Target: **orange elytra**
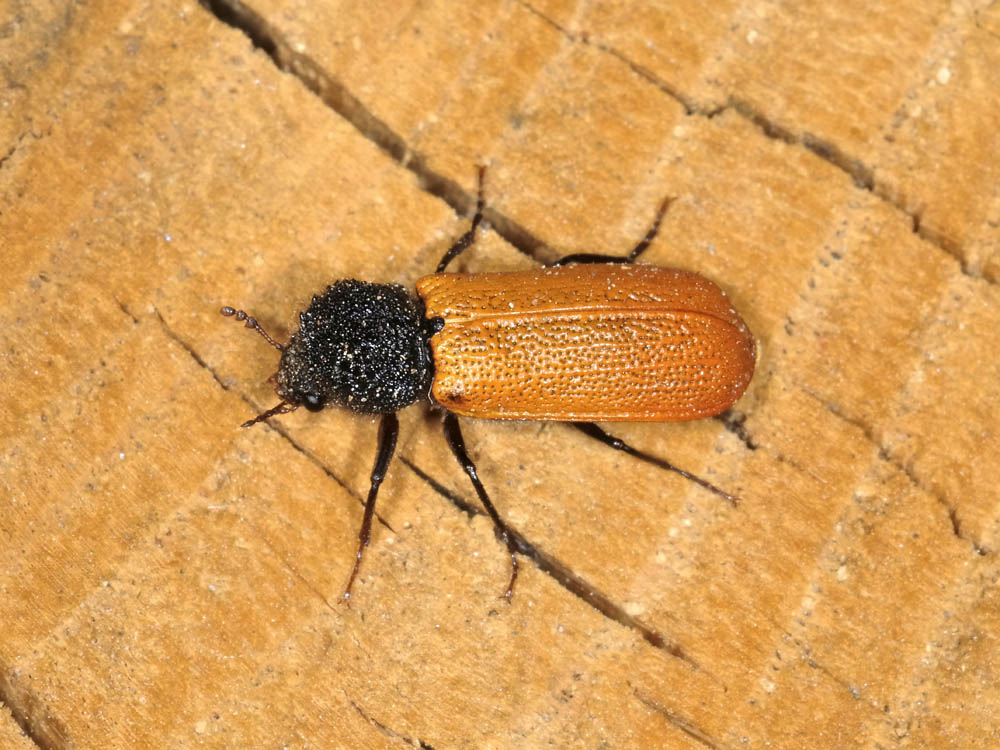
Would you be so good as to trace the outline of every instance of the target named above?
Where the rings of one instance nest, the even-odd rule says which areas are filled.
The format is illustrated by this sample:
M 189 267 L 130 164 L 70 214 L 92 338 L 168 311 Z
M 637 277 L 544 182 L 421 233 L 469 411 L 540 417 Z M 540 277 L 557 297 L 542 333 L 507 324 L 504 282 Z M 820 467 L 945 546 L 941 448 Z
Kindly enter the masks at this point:
M 417 299 L 399 285 L 343 280 L 330 285 L 300 316 L 300 326 L 285 346 L 272 339 L 251 315 L 223 306 L 222 315 L 237 317 L 283 353 L 274 380 L 280 403 L 243 424 L 247 426 L 302 406 L 317 412 L 330 404 L 381 417 L 378 446 L 354 562 L 343 597 L 348 600 L 370 537 L 377 494 L 393 455 L 398 434 L 397 411 L 424 398 L 442 411 L 445 436 L 511 556 L 512 573 L 504 595 L 510 601 L 519 570 L 515 537 L 494 506 L 465 447 L 457 415 L 489 419 L 554 420 L 569 422 L 604 444 L 680 474 L 734 503 L 734 497 L 660 458 L 643 453 L 591 423 L 595 421 L 683 421 L 716 415 L 731 406 L 746 390 L 755 368 L 755 344 L 750 331 L 718 285 L 693 272 L 633 263 L 654 239 L 671 199 L 664 200 L 646 236 L 624 257 L 590 254 L 570 254 L 550 266 L 527 272 L 459 274 L 444 272 L 449 263 L 472 244 L 483 216 L 483 168 L 479 171 L 479 199 L 471 228 L 447 250 L 435 273 L 416 282 Z
M 441 318 L 445 326 L 430 339 L 435 372 L 431 392 L 436 403 L 459 415 L 478 418 L 577 421 L 681 421 L 709 417 L 726 409 L 742 395 L 754 370 L 754 340 L 722 290 L 704 277 L 682 270 L 635 264 L 590 263 L 511 273 L 437 274 L 420 279 L 416 285 L 428 318 Z

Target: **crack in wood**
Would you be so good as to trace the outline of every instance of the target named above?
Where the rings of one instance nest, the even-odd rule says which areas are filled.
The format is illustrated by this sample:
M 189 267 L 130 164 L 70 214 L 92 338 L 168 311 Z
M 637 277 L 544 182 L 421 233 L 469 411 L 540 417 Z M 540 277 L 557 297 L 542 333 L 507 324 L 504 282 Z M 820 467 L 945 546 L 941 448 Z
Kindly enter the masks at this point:
M 3 169 L 6 164 L 21 147 L 25 139 L 30 136 L 37 141 L 48 135 L 48 131 L 40 133 L 37 133 L 32 130 L 26 130 L 19 135 L 14 141 L 6 153 L 0 159 L 0 169 Z
M 279 551 L 261 531 L 252 523 L 245 519 L 243 519 L 254 532 L 258 538 L 293 576 L 298 580 L 313 594 L 324 603 L 324 604 L 332 613 L 337 611 L 322 592 L 315 586 L 283 555 Z
M 360 133 L 419 179 L 422 189 L 442 200 L 460 215 L 470 215 L 476 204 L 476 198 L 456 181 L 429 168 L 424 156 L 411 148 L 404 138 L 371 111 L 340 82 L 327 72 L 309 56 L 294 50 L 270 24 L 254 10 L 238 0 L 201 0 L 204 6 L 222 22 L 245 33 L 253 44 L 269 55 L 278 68 L 295 76 L 327 106 L 356 128 Z M 528 230 L 488 205 L 483 212 L 484 219 L 502 237 L 516 249 L 535 260 L 551 250 Z
M 614 57 L 632 70 L 636 75 L 650 83 L 679 103 L 684 108 L 686 116 L 704 114 L 692 98 L 687 97 L 678 90 L 659 78 L 650 70 L 630 59 L 613 47 L 596 39 L 586 32 L 575 32 L 560 24 L 538 9 L 523 0 L 517 0 L 521 6 L 566 37 L 573 43 L 582 43 Z
M 889 464 L 908 480 L 913 487 L 932 498 L 947 511 L 954 536 L 970 544 L 974 552 L 980 556 L 990 555 L 991 550 L 972 536 L 963 533 L 957 509 L 949 499 L 933 488 L 926 486 L 920 476 L 909 466 L 897 459 L 888 447 L 880 443 L 876 438 L 873 427 L 858 418 L 847 414 L 837 405 L 827 401 L 803 384 L 799 383 L 795 386 L 803 393 L 816 401 L 835 417 L 861 431 L 866 440 L 877 449 L 879 458 Z
M 648 708 L 665 717 L 670 724 L 695 741 L 713 750 L 722 750 L 722 746 L 711 737 L 708 733 L 701 729 L 691 721 L 668 709 L 653 699 L 640 693 L 638 689 L 630 685 L 633 689 L 633 696 Z
M 310 57 L 294 50 L 262 16 L 239 0 L 199 0 L 218 20 L 245 33 L 254 45 L 269 55 L 278 68 L 294 75 L 327 105 L 355 127 L 360 133 L 420 179 L 423 189 L 444 201 L 460 215 L 467 215 L 475 204 L 475 198 L 455 181 L 430 169 L 424 156 L 410 148 L 405 139 L 374 114 L 342 84 Z M 877 186 L 873 169 L 832 142 L 808 131 L 796 133 L 768 117 L 748 102 L 732 97 L 723 105 L 712 108 L 698 103 L 616 49 L 584 32 L 574 32 L 563 27 L 527 3 L 519 0 L 523 7 L 545 21 L 573 42 L 585 44 L 613 57 L 627 66 L 637 75 L 680 104 L 687 115 L 711 119 L 727 111 L 732 111 L 755 125 L 766 137 L 804 148 L 848 175 L 859 189 L 865 190 L 909 218 L 914 234 L 956 261 L 962 274 L 992 284 L 996 283 L 969 265 L 960 243 L 940 232 L 924 227 L 920 211 L 908 209 L 884 187 Z M 484 218 L 497 233 L 518 250 L 537 261 L 550 251 L 543 242 L 524 227 L 492 208 L 486 207 Z
M 947 511 L 954 535 L 956 537 L 971 544 L 973 551 L 980 556 L 987 556 L 990 552 L 989 548 L 985 547 L 975 538 L 963 532 L 961 519 L 959 517 L 958 510 L 942 498 L 937 499 L 943 504 Z
M 19 670 L 3 669 L 0 673 L 0 705 L 6 706 L 13 720 L 25 737 L 40 750 L 60 750 L 72 746 L 67 729 L 56 717 L 49 713 L 44 704 L 34 693 L 14 683 L 19 675 Z
M 680 104 L 686 115 L 711 119 L 727 111 L 734 112 L 753 124 L 768 138 L 804 148 L 823 160 L 849 175 L 857 187 L 867 191 L 896 210 L 908 216 L 914 233 L 923 240 L 957 261 L 963 275 L 994 283 L 970 267 L 959 243 L 942 232 L 929 229 L 923 225 L 921 211 L 908 209 L 884 187 L 879 187 L 875 179 L 874 170 L 859 158 L 850 156 L 841 148 L 828 140 L 807 131 L 796 133 L 768 117 L 748 102 L 731 96 L 722 106 L 710 107 L 700 103 L 693 97 L 685 94 L 623 53 L 586 32 L 574 31 L 561 25 L 523 0 L 518 0 L 520 5 L 537 16 L 572 42 L 584 44 L 614 57 L 643 79 Z
M 422 740 L 408 737 L 392 729 L 380 721 L 371 716 L 362 709 L 355 701 L 348 697 L 348 701 L 351 705 L 364 720 L 373 726 L 386 736 L 392 739 L 397 739 L 422 750 L 434 750 L 434 747 Z

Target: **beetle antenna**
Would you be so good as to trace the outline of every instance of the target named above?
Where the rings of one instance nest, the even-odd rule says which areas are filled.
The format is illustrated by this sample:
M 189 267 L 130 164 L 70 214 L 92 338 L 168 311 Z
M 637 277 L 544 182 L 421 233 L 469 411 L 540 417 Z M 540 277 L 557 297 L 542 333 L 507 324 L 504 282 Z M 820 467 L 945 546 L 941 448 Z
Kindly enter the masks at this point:
M 259 333 L 270 345 L 280 351 L 284 351 L 285 346 L 277 342 L 266 332 L 255 318 L 247 314 L 245 311 L 228 306 L 224 306 L 219 310 L 223 316 L 230 317 L 234 317 L 239 321 L 245 321 L 245 327 L 252 329 Z
M 257 423 L 276 415 L 290 413 L 298 408 L 298 404 L 292 404 L 282 401 L 277 405 L 258 415 L 252 419 L 241 424 L 241 427 L 249 427 Z

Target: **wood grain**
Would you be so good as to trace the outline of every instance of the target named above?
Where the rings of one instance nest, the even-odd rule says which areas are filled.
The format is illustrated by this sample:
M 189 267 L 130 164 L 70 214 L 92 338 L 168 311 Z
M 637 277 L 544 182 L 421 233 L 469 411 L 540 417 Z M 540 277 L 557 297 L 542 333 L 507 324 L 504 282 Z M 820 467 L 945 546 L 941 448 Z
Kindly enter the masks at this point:
M 0 742 L 15 747 L 387 747 L 482 748 L 993 747 L 1000 739 L 997 467 L 1000 460 L 993 410 L 999 399 L 1000 249 L 1000 4 L 988 2 L 691 3 L 529 2 L 90 4 L 54 2 L 2 13 L 3 106 L 0 110 L 1 371 L 6 397 L 0 416 Z M 339 277 L 413 284 L 468 225 L 479 163 L 487 164 L 488 231 L 458 265 L 466 271 L 531 269 L 568 251 L 627 252 L 665 194 L 676 196 L 646 261 L 693 270 L 722 283 L 758 339 L 758 373 L 729 418 L 680 424 L 614 425 L 614 433 L 740 496 L 737 508 L 673 475 L 597 444 L 562 424 L 463 422 L 466 440 L 496 504 L 529 549 L 512 606 L 498 600 L 510 563 L 440 435 L 439 417 L 419 407 L 403 412 L 399 456 L 383 487 L 375 533 L 349 609 L 338 603 L 351 563 L 374 451 L 375 422 L 347 414 L 298 412 L 242 432 L 236 426 L 273 402 L 274 350 L 216 313 L 223 303 L 247 308 L 281 341 L 312 294 Z

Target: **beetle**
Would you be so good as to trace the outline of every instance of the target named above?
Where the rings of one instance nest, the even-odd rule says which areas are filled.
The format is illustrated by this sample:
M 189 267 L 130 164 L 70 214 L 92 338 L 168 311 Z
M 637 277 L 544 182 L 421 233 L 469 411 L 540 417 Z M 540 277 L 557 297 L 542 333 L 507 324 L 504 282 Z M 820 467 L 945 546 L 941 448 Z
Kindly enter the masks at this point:
M 660 458 L 643 453 L 599 428 L 593 421 L 685 421 L 716 415 L 731 406 L 746 390 L 755 368 L 756 348 L 752 334 L 718 285 L 693 272 L 634 263 L 656 237 L 672 198 L 664 198 L 647 233 L 626 257 L 577 252 L 531 272 L 446 274 L 447 266 L 474 243 L 484 212 L 484 168 L 480 166 L 478 198 L 471 226 L 444 254 L 434 274 L 417 280 L 415 297 L 399 285 L 341 279 L 313 298 L 287 344 L 278 343 L 246 312 L 225 305 L 220 312 L 245 323 L 282 354 L 273 380 L 280 403 L 242 424 L 244 428 L 302 406 L 313 412 L 332 405 L 363 414 L 381 415 L 377 449 L 354 562 L 342 599 L 348 601 L 370 538 L 376 498 L 394 453 L 398 432 L 396 412 L 424 398 L 443 411 L 444 435 L 511 556 L 512 573 L 503 596 L 510 602 L 519 570 L 514 536 L 494 506 L 465 447 L 457 416 L 497 419 L 567 421 L 604 444 L 680 474 L 734 503 L 733 496 Z

